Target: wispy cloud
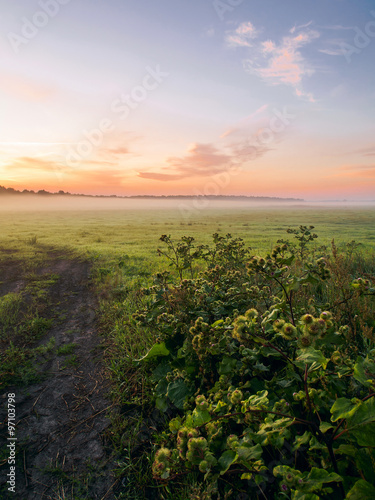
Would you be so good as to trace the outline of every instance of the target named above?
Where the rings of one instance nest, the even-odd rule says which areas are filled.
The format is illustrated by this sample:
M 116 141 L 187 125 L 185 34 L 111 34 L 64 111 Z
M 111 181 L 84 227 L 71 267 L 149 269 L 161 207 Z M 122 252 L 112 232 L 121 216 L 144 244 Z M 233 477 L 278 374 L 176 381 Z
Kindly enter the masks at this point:
M 268 105 L 266 104 L 260 107 L 254 112 L 250 115 L 246 117 L 242 120 L 235 126 L 230 128 L 223 133 L 220 137 L 220 138 L 224 138 L 233 134 L 239 131 L 242 131 L 247 128 L 253 119 L 257 117 L 263 113 L 268 109 Z
M 301 49 L 315 40 L 320 37 L 320 33 L 310 28 L 311 21 L 301 26 L 295 26 L 290 30 L 288 35 L 282 38 L 280 42 L 269 39 L 263 40 L 253 40 L 258 37 L 260 32 L 250 23 L 243 23 L 234 31 L 226 34 L 226 40 L 227 44 L 234 47 L 243 46 L 251 48 L 248 58 L 244 62 L 245 70 L 260 77 L 266 83 L 272 85 L 287 85 L 293 87 L 296 95 L 300 97 L 306 98 L 310 101 L 314 101 L 313 95 L 305 91 L 303 87 L 304 79 L 311 76 L 315 71 L 302 54 Z
M 320 49 L 319 48 L 319 52 L 327 55 L 334 56 L 342 56 L 343 54 L 343 46 L 345 43 L 345 39 L 343 38 L 331 38 L 324 41 L 324 48 Z
M 281 43 L 277 44 L 272 41 L 266 41 L 262 43 L 259 58 L 246 60 L 246 67 L 250 72 L 257 75 L 270 85 L 278 85 L 283 84 L 293 87 L 297 96 L 303 97 L 307 97 L 310 101 L 314 100 L 312 95 L 303 90 L 303 80 L 313 74 L 314 70 L 307 62 L 299 49 L 308 44 L 319 37 L 319 33 L 313 30 L 309 30 L 294 36 L 288 36 L 283 38 Z
M 294 26 L 294 27 L 290 29 L 290 33 L 292 34 L 296 33 L 295 32 L 308 27 L 312 25 L 313 23 L 313 21 L 310 21 L 302 25 Z
M 131 154 L 131 152 L 128 147 L 120 146 L 119 147 L 107 148 L 102 149 L 101 153 L 117 156 L 119 156 Z
M 179 180 L 185 177 L 185 176 L 177 174 L 176 175 L 172 174 L 166 174 L 154 172 L 138 172 L 138 177 L 145 179 L 155 180 L 162 181 L 174 181 Z
M 350 26 L 334 25 L 327 25 L 320 28 L 326 32 L 334 32 L 334 37 L 329 37 L 324 39 L 323 44 L 323 48 L 319 49 L 319 52 L 331 56 L 343 56 L 345 51 L 344 52 L 343 48 L 348 41 L 345 37 L 345 31 L 350 31 L 352 35 L 354 27 Z
M 20 157 L 15 159 L 10 163 L 7 164 L 2 168 L 9 171 L 28 171 L 29 173 L 34 172 L 42 172 L 46 173 L 51 172 L 69 172 L 73 170 L 64 164 L 53 160 L 48 160 L 38 157 L 25 157 Z
M 257 38 L 260 32 L 255 29 L 254 25 L 250 22 L 245 22 L 240 24 L 236 30 L 232 31 L 228 31 L 225 38 L 226 44 L 230 47 L 250 47 L 253 45 L 252 41 Z
M 375 145 L 373 146 L 372 146 L 360 149 L 355 151 L 354 153 L 356 154 L 360 154 L 364 156 L 370 157 L 371 156 L 375 156 Z
M 339 175 L 341 176 L 358 177 L 364 177 L 371 178 L 375 177 L 375 165 L 364 165 L 358 164 L 356 165 L 347 165 L 341 166 L 339 169 L 340 173 Z
M 193 144 L 185 155 L 178 157 L 169 157 L 166 162 L 168 164 L 157 171 L 143 171 L 138 173 L 139 177 L 163 181 L 173 181 L 193 177 L 210 177 L 228 171 L 233 168 L 244 168 L 273 149 L 271 146 L 266 144 L 259 140 L 257 136 L 264 128 L 257 129 L 255 133 L 248 135 L 244 129 L 236 128 L 229 134 L 222 138 L 227 140 L 218 147 L 216 144 Z
M 172 173 L 165 174 L 161 172 L 156 173 L 152 172 L 141 172 L 138 174 L 140 177 L 158 180 L 176 180 L 189 177 L 204 176 L 211 176 L 227 170 L 233 162 L 233 157 L 229 154 L 225 153 L 212 144 L 204 144 L 196 143 L 191 146 L 186 155 L 179 157 L 170 157 L 166 160 L 168 165 L 161 169 Z

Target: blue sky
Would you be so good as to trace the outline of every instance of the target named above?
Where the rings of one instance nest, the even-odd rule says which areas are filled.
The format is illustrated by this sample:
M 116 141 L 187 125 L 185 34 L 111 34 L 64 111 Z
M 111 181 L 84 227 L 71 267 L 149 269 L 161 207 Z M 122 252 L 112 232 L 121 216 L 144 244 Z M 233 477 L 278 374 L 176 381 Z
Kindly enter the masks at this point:
M 20 0 L 16 2 L 1 1 L 0 38 L 0 104 L 1 108 L 0 183 L 6 186 L 93 193 L 134 194 L 194 194 L 214 191 L 218 194 L 236 194 L 303 197 L 307 199 L 343 198 L 352 199 L 373 199 L 375 184 L 374 104 L 375 100 L 375 3 L 365 0 L 190 0 L 89 1 L 85 0 Z M 217 176 L 225 176 L 225 182 L 217 182 Z

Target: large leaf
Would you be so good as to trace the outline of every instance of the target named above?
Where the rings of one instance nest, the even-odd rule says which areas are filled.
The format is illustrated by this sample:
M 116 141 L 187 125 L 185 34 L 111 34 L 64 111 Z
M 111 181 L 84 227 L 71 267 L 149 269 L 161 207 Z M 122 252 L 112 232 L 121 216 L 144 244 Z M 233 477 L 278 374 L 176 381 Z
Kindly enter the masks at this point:
M 364 447 L 356 450 L 355 458 L 355 462 L 358 469 L 361 473 L 361 477 L 370 482 L 374 484 L 375 468 L 375 449 L 372 449 Z
M 180 379 L 169 383 L 167 391 L 167 395 L 171 401 L 177 408 L 182 409 L 185 401 L 187 397 L 191 396 L 192 393 L 191 390 L 185 383 L 182 379 Z
M 345 398 L 341 398 L 337 399 L 330 410 L 332 414 L 331 420 L 334 422 L 343 418 L 347 419 L 347 431 L 355 437 L 359 446 L 368 446 L 375 447 L 375 399 L 373 397 L 364 402 L 360 400 L 349 400 Z
M 330 473 L 326 470 L 320 468 L 312 467 L 311 471 L 307 475 L 306 479 L 309 483 L 309 485 L 321 485 L 325 483 L 336 482 L 342 482 L 342 477 L 335 473 Z
M 361 479 L 356 482 L 352 488 L 347 494 L 346 499 L 351 500 L 373 500 L 375 497 L 375 487 L 366 481 Z
M 254 446 L 247 445 L 249 446 L 244 445 L 240 446 L 236 449 L 238 455 L 238 459 L 242 462 L 250 462 L 253 460 L 257 460 L 262 456 L 263 450 L 262 445 L 258 444 Z
M 353 403 L 352 401 L 346 398 L 338 398 L 333 405 L 330 410 L 332 414 L 331 421 L 334 422 L 340 419 L 349 418 L 354 415 L 354 413 L 358 410 L 359 406 L 363 402 L 357 401 Z
M 229 374 L 233 372 L 234 371 L 238 361 L 228 356 L 224 355 L 224 356 L 218 367 L 218 373 L 221 375 Z
M 293 445 L 293 451 L 294 451 L 298 450 L 301 446 L 306 445 L 310 440 L 312 435 L 311 432 L 307 431 L 305 431 L 303 435 L 299 436 L 297 435 L 295 438 Z
M 360 357 L 358 357 L 354 366 L 354 370 L 353 377 L 363 385 L 367 387 L 371 386 L 374 382 L 375 374 L 375 363 L 371 362 L 366 358 L 366 360 Z M 370 376 L 369 369 L 371 369 L 371 375 Z M 372 373 L 373 369 L 374 373 Z
M 320 431 L 324 434 L 325 433 L 329 430 L 335 428 L 330 423 L 326 422 L 322 422 L 319 427 Z
M 168 409 L 168 402 L 166 397 L 162 397 L 162 396 L 156 398 L 155 403 L 156 408 L 161 411 L 164 412 Z
M 256 407 L 259 405 L 267 405 L 269 401 L 267 397 L 268 393 L 267 389 L 262 391 L 259 391 L 255 394 L 249 397 L 247 401 L 248 401 L 251 406 Z
M 310 371 L 317 368 L 321 366 L 325 369 L 328 363 L 329 359 L 325 358 L 321 351 L 315 349 L 311 345 L 309 348 L 303 349 L 298 350 L 298 355 L 297 362 L 299 361 L 309 365 Z
M 209 412 L 207 410 L 203 410 L 199 408 L 195 408 L 192 414 L 192 426 L 194 427 L 198 427 L 206 423 L 207 423 L 211 420 L 211 416 Z
M 351 427 L 369 423 L 375 421 L 375 398 L 372 397 L 364 402 L 360 401 L 358 405 L 357 411 L 352 415 L 348 421 L 348 426 Z
M 362 446 L 375 447 L 375 422 L 360 425 L 358 428 L 351 429 L 351 432 L 355 437 L 357 441 L 358 445 Z
M 237 459 L 238 457 L 237 453 L 231 450 L 226 450 L 219 459 L 218 462 L 221 468 L 221 471 L 220 473 L 222 476 Z
M 170 351 L 166 348 L 166 346 L 164 342 L 163 343 L 159 343 L 155 344 L 154 345 L 148 352 L 146 355 L 135 361 L 139 362 L 150 359 L 160 356 L 165 356 L 169 355 Z
M 319 283 L 319 279 L 313 276 L 312 274 L 308 273 L 309 274 L 305 277 L 300 279 L 300 281 L 302 284 L 305 283 L 309 283 L 315 285 Z

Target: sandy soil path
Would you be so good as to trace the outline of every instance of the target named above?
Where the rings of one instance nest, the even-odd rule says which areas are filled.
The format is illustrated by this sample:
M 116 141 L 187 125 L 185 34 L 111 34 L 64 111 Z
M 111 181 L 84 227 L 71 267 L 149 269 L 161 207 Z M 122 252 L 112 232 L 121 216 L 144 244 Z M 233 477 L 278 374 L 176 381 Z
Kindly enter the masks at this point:
M 107 415 L 112 404 L 106 396 L 108 389 L 102 361 L 103 352 L 97 326 L 97 300 L 90 282 L 90 263 L 52 252 L 49 260 L 37 273 L 58 275 L 59 279 L 49 290 L 51 302 L 49 314 L 54 320 L 53 326 L 39 344 L 44 344 L 54 337 L 56 350 L 67 344 L 75 344 L 73 363 L 64 368 L 68 356 L 56 355 L 41 367 L 46 379 L 25 388 L 7 387 L 5 394 L 0 394 L 0 446 L 4 451 L 7 441 L 6 411 L 7 393 L 16 393 L 16 431 L 18 455 L 16 473 L 16 494 L 9 493 L 9 498 L 26 499 L 115 499 L 113 491 L 115 480 L 111 473 L 113 465 L 103 436 L 110 423 Z M 22 288 L 22 279 L 8 268 L 0 290 L 2 294 Z M 3 460 L 0 475 L 0 487 L 4 488 L 8 467 Z

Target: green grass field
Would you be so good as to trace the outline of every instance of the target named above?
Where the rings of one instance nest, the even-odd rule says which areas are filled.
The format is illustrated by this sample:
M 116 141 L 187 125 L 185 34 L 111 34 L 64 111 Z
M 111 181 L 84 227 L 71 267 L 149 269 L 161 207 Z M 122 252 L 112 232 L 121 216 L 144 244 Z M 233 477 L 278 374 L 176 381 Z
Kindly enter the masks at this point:
M 231 233 L 234 237 L 240 237 L 257 252 L 270 249 L 279 238 L 285 238 L 287 228 L 302 225 L 313 225 L 319 236 L 318 244 L 327 245 L 334 239 L 338 245 L 354 240 L 370 250 L 375 240 L 375 208 L 347 207 L 282 206 L 269 208 L 256 206 L 233 204 L 227 201 L 227 206 L 217 208 L 212 206 L 200 211 L 193 211 L 187 219 L 175 204 L 168 209 L 164 201 L 161 207 L 137 208 L 131 202 L 128 209 L 106 210 L 94 209 L 68 210 L 12 211 L 0 211 L 1 238 L 0 243 L 2 248 L 15 250 L 20 256 L 35 255 L 35 250 L 42 246 L 67 247 L 72 250 L 91 255 L 99 254 L 107 259 L 125 255 L 153 261 L 159 238 L 162 234 L 170 234 L 175 240 L 184 235 L 194 236 L 198 243 L 209 243 L 212 234 L 217 232 L 221 234 Z M 99 200 L 97 204 L 99 208 L 103 200 Z

